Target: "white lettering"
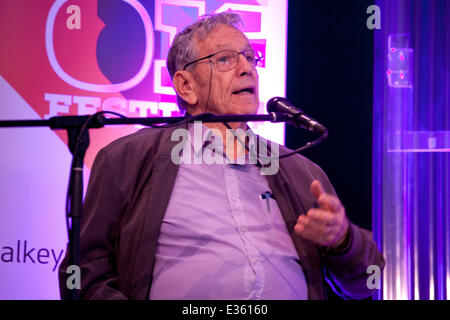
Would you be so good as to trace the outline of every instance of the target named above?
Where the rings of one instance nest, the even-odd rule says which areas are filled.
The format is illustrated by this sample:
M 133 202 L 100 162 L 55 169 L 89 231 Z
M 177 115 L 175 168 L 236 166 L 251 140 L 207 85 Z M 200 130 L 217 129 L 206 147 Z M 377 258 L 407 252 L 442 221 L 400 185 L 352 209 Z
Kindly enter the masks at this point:
M 202 139 L 202 122 L 200 121 L 195 121 L 194 124 L 194 150 L 199 150 L 200 152 L 202 151 L 201 149 L 203 145 L 204 141 Z M 198 157 L 194 156 L 194 164 L 201 164 L 202 162 L 202 157 Z
M 127 108 L 127 102 L 125 99 L 118 97 L 112 97 L 105 99 L 102 104 L 102 109 L 106 111 L 112 111 L 116 112 L 122 110 L 124 110 L 124 112 Z
M 45 93 L 44 96 L 44 100 L 49 102 L 49 113 L 43 117 L 48 118 L 59 115 L 59 113 L 69 113 L 69 108 L 72 103 L 72 96 L 68 95 L 61 94 L 57 94 Z
M 267 140 L 260 138 L 259 139 L 258 147 L 259 146 L 258 150 L 260 157 L 259 157 L 261 162 L 264 166 L 261 169 L 261 175 L 274 175 L 278 172 L 279 168 L 279 146 L 276 142 L 271 142 L 270 149 L 270 153 L 267 144 Z M 269 168 L 266 164 L 270 164 Z
M 162 110 L 162 116 L 167 117 L 172 116 L 172 112 L 177 111 L 178 109 L 177 105 L 175 103 L 161 102 L 159 104 L 159 109 Z
M 235 131 L 230 129 L 226 131 L 227 141 L 226 148 L 224 151 L 223 140 L 220 131 L 208 129 L 202 134 L 203 130 L 201 121 L 195 121 L 193 127 L 193 137 L 191 137 L 190 130 L 179 128 L 172 132 L 171 137 L 171 141 L 179 141 L 182 137 L 182 141 L 178 143 L 172 148 L 171 155 L 172 162 L 177 165 L 184 164 L 217 164 L 229 163 L 240 164 L 256 164 L 258 157 L 262 165 L 260 171 L 261 175 L 275 175 L 279 169 L 279 145 L 271 141 L 270 153 L 265 139 L 259 137 L 259 150 L 255 147 L 258 137 L 250 132 L 239 129 Z M 249 153 L 247 157 L 244 157 L 245 153 L 244 147 L 248 144 Z M 234 148 L 237 148 L 239 158 L 235 157 Z M 196 153 L 191 158 L 192 150 Z M 237 142 L 235 137 L 240 137 Z
M 171 103 L 134 100 L 129 100 L 119 97 L 109 97 L 102 101 L 101 97 L 91 96 L 82 96 L 48 93 L 44 93 L 44 100 L 49 102 L 49 112 L 45 116 L 45 118 L 62 115 L 69 115 L 70 112 L 69 107 L 75 104 L 76 115 L 83 115 L 92 114 L 100 110 L 130 113 L 138 113 L 138 117 L 147 117 L 151 115 L 159 115 L 161 111 L 166 116 L 171 116 L 172 112 L 176 111 L 177 105 Z
M 171 141 L 179 141 L 181 137 L 183 140 L 174 146 L 171 152 L 171 158 L 174 164 L 179 165 L 181 163 L 188 164 L 191 162 L 191 158 L 190 137 L 189 132 L 185 129 L 180 128 L 173 131 L 171 135 Z M 180 156 L 180 151 L 182 152 L 182 156 Z
M 221 135 L 220 131 L 214 129 L 212 130 L 207 130 L 204 134 L 203 141 L 210 142 L 203 151 L 203 159 L 206 164 L 224 164 L 223 150 L 221 140 Z
M 130 100 L 129 103 L 129 108 L 130 112 L 139 112 L 139 117 L 149 117 L 148 112 L 150 109 L 150 114 L 154 114 L 157 115 L 158 113 L 158 104 L 155 102 L 144 101 L 136 100 Z
M 217 307 L 205 307 L 199 306 L 201 307 L 194 306 L 191 304 L 190 303 L 188 307 L 183 307 L 182 315 L 209 315 L 209 317 L 213 318 Z
M 369 30 L 377 29 L 381 29 L 381 11 L 379 6 L 375 5 L 371 5 L 367 8 L 366 12 L 367 14 L 374 13 L 370 16 L 369 16 L 366 22 L 366 25 Z
M 376 265 L 370 265 L 367 269 L 367 274 L 371 274 L 368 278 L 366 284 L 368 289 L 372 290 L 373 289 L 380 289 L 381 287 L 380 278 L 381 270 L 380 272 L 380 267 Z
M 75 265 L 69 265 L 66 270 L 67 274 L 72 274 L 67 278 L 66 283 L 66 285 L 69 290 L 77 289 L 81 289 L 81 271 L 79 266 Z
M 78 114 L 81 115 L 88 115 L 93 114 L 97 112 L 101 105 L 101 98 L 99 97 L 77 96 L 73 96 L 73 102 L 78 104 Z
M 68 5 L 66 12 L 68 14 L 72 14 L 67 18 L 66 22 L 66 25 L 69 30 L 77 29 L 81 29 L 81 10 L 79 6 L 77 5 L 70 5 L 69 7 Z

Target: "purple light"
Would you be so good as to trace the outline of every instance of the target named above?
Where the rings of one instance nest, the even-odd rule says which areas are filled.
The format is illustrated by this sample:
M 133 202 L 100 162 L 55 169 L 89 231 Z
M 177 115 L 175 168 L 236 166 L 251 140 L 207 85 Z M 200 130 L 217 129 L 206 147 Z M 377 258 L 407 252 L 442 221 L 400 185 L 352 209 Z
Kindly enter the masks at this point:
M 389 149 L 388 151 L 389 153 L 402 152 L 408 153 L 413 152 L 450 152 L 450 149 L 446 148 L 442 148 L 438 149 Z
M 373 169 L 374 199 L 374 236 L 382 251 L 386 261 L 381 292 L 377 299 L 437 299 L 450 299 L 450 214 L 450 170 L 450 138 L 448 92 L 449 85 L 448 72 L 448 37 L 440 30 L 446 30 L 447 2 L 424 1 L 376 0 L 383 13 L 384 27 L 375 35 L 374 86 L 374 162 Z

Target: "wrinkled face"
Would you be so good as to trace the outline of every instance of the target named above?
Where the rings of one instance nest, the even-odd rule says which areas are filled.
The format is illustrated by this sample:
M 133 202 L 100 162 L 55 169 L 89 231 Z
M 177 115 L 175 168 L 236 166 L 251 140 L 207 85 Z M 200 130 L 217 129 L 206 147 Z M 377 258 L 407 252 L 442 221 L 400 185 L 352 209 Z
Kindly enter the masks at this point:
M 247 114 L 256 113 L 259 105 L 258 76 L 255 66 L 250 62 L 241 53 L 235 68 L 225 71 L 219 71 L 216 65 L 210 63 L 208 59 L 200 61 L 192 66 L 192 73 L 196 83 L 198 103 L 195 113 L 200 112 L 211 112 L 217 114 Z M 241 31 L 230 26 L 221 24 L 212 29 L 209 35 L 197 42 L 198 58 L 204 57 L 222 50 L 234 50 L 238 52 L 246 50 L 252 49 L 251 45 Z

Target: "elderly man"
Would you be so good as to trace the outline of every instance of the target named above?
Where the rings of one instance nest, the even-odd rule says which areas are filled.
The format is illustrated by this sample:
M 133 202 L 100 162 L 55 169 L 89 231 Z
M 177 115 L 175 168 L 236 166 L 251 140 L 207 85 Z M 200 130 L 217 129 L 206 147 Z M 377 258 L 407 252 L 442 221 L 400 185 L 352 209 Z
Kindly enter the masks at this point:
M 319 167 L 298 154 L 280 160 L 280 170 L 274 175 L 260 175 L 261 163 L 175 164 L 171 156 L 175 142 L 170 138 L 175 128 L 149 128 L 115 141 L 100 151 L 93 166 L 84 206 L 81 234 L 81 280 L 80 298 L 89 299 L 326 299 L 326 284 L 345 298 L 367 298 L 374 292 L 367 287 L 367 267 L 373 265 L 384 266 L 384 261 L 371 237 L 371 233 L 349 222 L 342 206 L 326 176 Z M 259 105 L 257 59 L 248 40 L 238 28 L 241 21 L 237 13 L 227 12 L 204 17 L 178 34 L 170 50 L 167 63 L 181 109 L 192 115 L 207 112 L 218 114 L 255 114 Z M 211 123 L 202 125 L 202 134 L 212 128 L 221 134 L 224 145 L 233 143 L 233 148 L 222 149 L 224 158 L 236 160 L 240 152 L 227 152 L 240 148 L 235 138 L 225 138 L 227 128 L 246 128 L 244 123 Z M 61 297 L 66 298 L 67 256 L 60 268 Z M 192 143 L 193 157 L 201 151 Z M 280 154 L 290 151 L 281 146 Z M 184 127 L 192 133 L 193 125 Z M 243 158 L 249 152 L 245 148 Z

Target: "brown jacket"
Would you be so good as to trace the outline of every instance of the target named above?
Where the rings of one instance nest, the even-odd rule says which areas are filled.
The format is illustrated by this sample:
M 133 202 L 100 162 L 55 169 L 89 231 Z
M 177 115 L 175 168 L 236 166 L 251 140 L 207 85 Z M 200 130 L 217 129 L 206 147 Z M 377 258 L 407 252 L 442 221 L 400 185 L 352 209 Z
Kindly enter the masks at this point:
M 156 247 L 161 223 L 169 201 L 179 167 L 171 161 L 171 149 L 179 141 L 170 141 L 171 133 L 175 128 L 148 128 L 114 141 L 99 152 L 92 168 L 89 184 L 85 200 L 81 224 L 80 249 L 81 284 L 80 299 L 147 299 L 152 281 L 152 272 Z M 313 243 L 297 236 L 293 231 L 298 215 L 307 212 L 313 205 L 315 200 L 308 189 L 314 179 L 320 180 L 326 192 L 336 194 L 327 177 L 319 167 L 307 159 L 299 155 L 280 159 L 280 170 L 276 175 L 266 176 L 278 204 L 299 256 L 301 265 L 307 281 L 309 299 L 327 299 L 325 278 L 343 297 L 359 299 L 371 296 L 374 292 L 367 288 L 367 267 L 372 264 L 384 268 L 384 260 L 378 250 L 370 232 L 351 223 L 348 246 L 337 252 L 325 252 Z M 59 272 L 61 299 L 67 299 L 69 295 L 66 285 L 66 269 L 68 265 L 68 252 L 61 265 Z M 280 155 L 289 152 L 287 148 L 280 146 Z

